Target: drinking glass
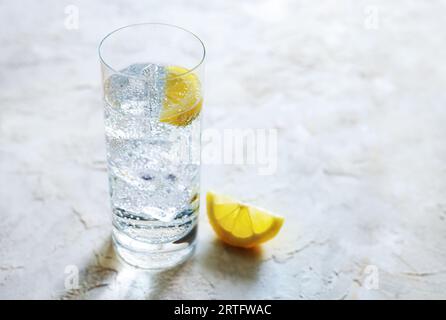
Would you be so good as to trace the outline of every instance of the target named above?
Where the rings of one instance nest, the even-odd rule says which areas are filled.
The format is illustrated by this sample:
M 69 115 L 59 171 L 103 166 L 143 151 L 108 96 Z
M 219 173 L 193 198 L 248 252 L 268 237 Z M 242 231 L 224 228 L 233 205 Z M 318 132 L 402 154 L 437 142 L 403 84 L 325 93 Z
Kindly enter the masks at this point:
M 187 259 L 194 252 L 199 208 L 200 166 L 200 117 L 203 101 L 203 76 L 205 48 L 201 40 L 194 34 L 180 27 L 156 23 L 145 23 L 127 26 L 116 30 L 107 35 L 99 44 L 99 56 L 101 61 L 109 190 L 113 217 L 113 242 L 118 255 L 129 264 L 146 269 L 171 267 Z

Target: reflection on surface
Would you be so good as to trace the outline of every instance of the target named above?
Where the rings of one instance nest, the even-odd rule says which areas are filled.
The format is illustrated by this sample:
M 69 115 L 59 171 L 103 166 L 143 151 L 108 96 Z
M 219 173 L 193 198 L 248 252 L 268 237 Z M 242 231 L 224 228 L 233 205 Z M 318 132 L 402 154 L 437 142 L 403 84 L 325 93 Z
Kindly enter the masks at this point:
M 164 299 L 167 295 L 172 296 L 177 295 L 178 299 L 185 298 L 185 287 L 195 285 L 208 288 L 201 298 L 212 298 L 214 292 L 219 284 L 215 279 L 227 280 L 231 283 L 237 283 L 246 286 L 255 285 L 262 260 L 262 253 L 261 249 L 246 250 L 230 247 L 216 240 L 203 244 L 192 259 L 172 269 L 147 271 L 134 268 L 123 263 L 116 255 L 110 238 L 94 254 L 83 268 L 79 268 L 79 288 L 67 290 L 59 297 L 63 299 Z M 184 283 L 185 279 L 189 279 L 188 284 Z M 191 278 L 192 274 L 197 275 Z

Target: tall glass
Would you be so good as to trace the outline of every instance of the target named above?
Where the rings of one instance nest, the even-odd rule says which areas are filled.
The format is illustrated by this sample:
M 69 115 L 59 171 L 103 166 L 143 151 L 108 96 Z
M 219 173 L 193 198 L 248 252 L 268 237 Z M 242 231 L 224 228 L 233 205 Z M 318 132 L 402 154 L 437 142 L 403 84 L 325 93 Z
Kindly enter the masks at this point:
M 165 24 L 146 23 L 127 26 L 116 30 L 107 35 L 99 45 L 99 54 L 102 68 L 104 100 L 104 115 L 110 197 L 113 214 L 113 239 L 116 251 L 123 260 L 132 265 L 142 268 L 165 268 L 173 266 L 185 260 L 193 253 L 197 229 L 197 218 L 199 206 L 200 154 L 200 117 L 203 101 L 203 76 L 205 49 L 201 40 L 192 33 L 182 28 Z

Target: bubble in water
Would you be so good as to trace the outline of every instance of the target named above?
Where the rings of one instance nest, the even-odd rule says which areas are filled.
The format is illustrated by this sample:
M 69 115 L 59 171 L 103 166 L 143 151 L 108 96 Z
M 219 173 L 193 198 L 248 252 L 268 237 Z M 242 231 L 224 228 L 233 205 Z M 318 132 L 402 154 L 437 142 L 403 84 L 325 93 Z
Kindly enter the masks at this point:
M 177 234 L 183 234 L 187 228 L 192 228 L 198 207 L 197 201 L 190 202 L 197 193 L 199 178 L 199 164 L 185 162 L 182 150 L 187 149 L 187 153 L 196 152 L 199 158 L 199 135 L 193 135 L 200 123 L 196 121 L 182 128 L 159 122 L 159 112 L 163 106 L 166 68 L 156 64 L 134 64 L 122 70 L 120 74 L 111 75 L 105 82 L 105 118 L 108 161 L 112 207 L 119 217 L 116 223 L 117 228 L 128 234 L 138 234 L 138 238 L 153 242 L 162 242 L 164 237 L 171 239 Z M 164 228 L 157 229 L 146 221 L 159 221 Z

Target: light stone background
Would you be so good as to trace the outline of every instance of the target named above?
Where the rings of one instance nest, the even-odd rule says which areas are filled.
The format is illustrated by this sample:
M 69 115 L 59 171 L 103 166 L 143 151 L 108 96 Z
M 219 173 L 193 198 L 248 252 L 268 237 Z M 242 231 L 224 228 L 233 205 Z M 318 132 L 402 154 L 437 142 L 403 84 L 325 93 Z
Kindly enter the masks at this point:
M 311 1 L 194 1 L 5 1 L 0 1 L 0 298 L 91 299 L 181 299 L 222 298 L 361 299 L 446 298 L 446 82 L 445 1 Z M 97 46 L 102 36 L 119 26 L 146 21 L 169 22 L 195 31 L 207 45 L 206 98 L 203 122 L 205 128 L 274 128 L 278 130 L 278 166 L 275 175 L 259 176 L 253 167 L 206 165 L 202 171 L 202 193 L 210 189 L 231 194 L 286 216 L 286 222 L 278 237 L 256 251 L 237 250 L 221 245 L 214 237 L 202 206 L 198 248 L 194 257 L 181 267 L 165 272 L 141 272 L 119 264 L 110 246 L 110 218 L 105 163 L 100 80 Z M 79 9 L 79 28 L 73 30 L 65 10 L 69 4 Z M 71 272 L 79 269 L 79 288 L 69 290 Z

